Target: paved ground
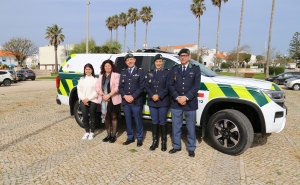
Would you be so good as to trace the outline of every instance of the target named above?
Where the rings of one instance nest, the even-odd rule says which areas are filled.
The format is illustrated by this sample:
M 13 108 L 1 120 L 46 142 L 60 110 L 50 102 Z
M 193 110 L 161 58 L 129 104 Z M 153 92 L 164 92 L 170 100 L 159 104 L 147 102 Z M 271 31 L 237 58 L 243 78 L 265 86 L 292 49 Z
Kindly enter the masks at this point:
M 91 141 L 82 141 L 81 138 L 84 132 L 69 114 L 69 107 L 56 104 L 55 99 L 56 94 L 55 81 L 29 81 L 14 84 L 10 87 L 0 87 L 0 157 L 0 184 L 201 184 L 210 185 L 223 184 L 300 184 L 300 135 L 299 112 L 300 106 L 299 102 L 300 91 L 286 90 L 288 111 L 287 126 L 284 131 L 278 134 L 273 134 L 267 139 L 262 139 L 261 135 L 257 134 L 252 146 L 243 154 L 239 156 L 231 156 L 215 151 L 200 139 L 200 130 L 197 130 L 197 141 L 196 158 L 190 158 L 185 150 L 172 155 L 167 152 L 162 152 L 158 149 L 152 152 L 148 150 L 151 143 L 151 128 L 149 122 L 145 121 L 145 141 L 143 146 L 138 148 L 135 143 L 124 147 L 121 143 L 126 140 L 125 123 L 121 118 L 119 124 L 117 141 L 113 144 L 103 143 L 102 140 L 106 135 L 103 124 L 98 130 L 95 139 Z M 171 140 L 169 135 L 168 140 L 168 149 L 171 149 Z M 183 133 L 183 142 L 186 142 L 186 133 Z

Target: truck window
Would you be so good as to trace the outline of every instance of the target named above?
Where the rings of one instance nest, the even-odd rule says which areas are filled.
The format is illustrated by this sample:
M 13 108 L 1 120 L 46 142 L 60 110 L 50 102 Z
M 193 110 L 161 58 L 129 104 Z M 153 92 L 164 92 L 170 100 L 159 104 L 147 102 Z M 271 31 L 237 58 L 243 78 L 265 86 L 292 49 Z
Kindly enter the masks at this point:
M 167 58 L 163 58 L 163 63 L 164 61 L 163 65 L 163 69 L 170 69 L 177 63 L 172 60 Z M 155 70 L 154 60 L 153 62 L 154 57 L 152 56 L 150 60 L 151 60 L 150 70 Z

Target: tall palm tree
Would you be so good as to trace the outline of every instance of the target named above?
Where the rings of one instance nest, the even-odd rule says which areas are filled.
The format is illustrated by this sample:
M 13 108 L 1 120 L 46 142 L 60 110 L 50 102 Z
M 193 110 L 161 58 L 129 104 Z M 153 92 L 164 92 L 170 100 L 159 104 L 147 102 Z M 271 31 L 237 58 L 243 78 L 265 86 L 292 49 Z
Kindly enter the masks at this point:
M 127 26 L 129 22 L 128 19 L 128 15 L 126 13 L 122 12 L 119 16 L 119 24 L 124 27 L 124 54 L 126 51 L 126 26 Z
M 108 29 L 110 32 L 110 41 L 112 41 L 112 36 L 113 22 L 113 18 L 112 17 L 108 17 L 106 20 L 106 25 Z
M 146 48 L 147 42 L 148 26 L 148 22 L 150 22 L 152 20 L 153 16 L 153 14 L 150 6 L 146 7 L 148 6 L 144 6 L 139 13 L 141 18 L 144 23 L 146 23 L 146 29 L 145 44 L 144 42 Z
M 269 70 L 270 54 L 271 47 L 272 31 L 273 20 L 274 12 L 275 4 L 275 0 L 273 0 L 272 5 L 272 9 L 270 21 L 269 37 L 268 44 L 267 58 L 266 65 L 266 76 L 268 79 L 269 75 Z
M 218 7 L 219 8 L 218 17 L 218 25 L 217 32 L 216 47 L 216 58 L 215 62 L 219 63 L 218 62 L 218 46 L 219 36 L 220 26 L 220 22 L 221 6 L 222 2 L 226 3 L 229 0 L 211 0 L 213 5 Z M 216 67 L 216 63 L 214 63 L 215 68 Z
M 134 51 L 136 51 L 136 23 L 140 18 L 139 14 L 138 13 L 138 9 L 134 8 L 130 8 L 128 11 L 128 15 L 129 21 L 130 24 L 134 23 Z
M 204 0 L 193 0 L 193 4 L 190 5 L 190 8 L 192 12 L 196 17 L 197 19 L 198 17 L 198 40 L 197 57 L 197 61 L 199 61 L 200 44 L 200 16 L 203 15 L 203 14 L 206 9 L 204 2 Z
M 119 18 L 117 14 L 116 13 L 113 17 L 112 15 L 113 21 L 112 20 L 113 29 L 117 30 L 116 31 L 116 41 L 118 41 L 118 28 L 120 24 L 119 23 Z
M 46 35 L 45 39 L 49 39 L 49 43 L 54 46 L 55 56 L 55 72 L 58 73 L 58 66 L 57 49 L 59 44 L 64 41 L 65 37 L 62 33 L 62 29 L 64 28 L 60 28 L 56 25 L 58 24 L 53 24 L 52 27 L 47 27 L 46 31 Z
M 238 39 L 238 43 L 237 54 L 237 58 L 235 68 L 235 76 L 238 76 L 238 63 L 239 59 L 240 47 L 240 42 L 242 30 L 243 15 L 244 13 L 244 0 L 242 0 L 242 6 L 241 10 L 240 25 Z

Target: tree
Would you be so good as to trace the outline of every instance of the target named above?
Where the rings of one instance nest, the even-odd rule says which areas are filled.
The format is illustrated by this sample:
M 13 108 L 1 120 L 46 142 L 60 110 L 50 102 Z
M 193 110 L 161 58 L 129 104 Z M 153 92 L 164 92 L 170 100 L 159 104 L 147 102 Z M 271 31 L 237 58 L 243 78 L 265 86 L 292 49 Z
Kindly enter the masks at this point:
M 129 22 L 128 19 L 128 15 L 126 13 L 122 12 L 119 16 L 119 24 L 124 27 L 124 54 L 126 51 L 126 26 L 127 26 Z
M 110 41 L 112 41 L 112 36 L 113 22 L 113 18 L 112 17 L 108 17 L 106 20 L 106 25 L 108 29 L 110 32 Z
M 296 32 L 293 37 L 289 45 L 291 47 L 288 49 L 290 57 L 297 60 L 298 59 L 300 59 L 300 33 L 298 32 Z
M 140 17 L 143 22 L 146 23 L 146 29 L 145 44 L 144 42 L 146 48 L 147 42 L 148 26 L 148 21 L 149 23 L 152 19 L 153 18 L 153 14 L 150 6 L 146 7 L 148 6 L 146 6 L 142 7 L 142 8 L 139 14 L 140 14 Z
M 114 15 L 113 17 L 112 15 L 112 21 L 113 29 L 116 30 L 116 41 L 118 41 L 118 28 L 120 24 L 119 23 L 119 19 L 118 15 Z
M 272 4 L 272 8 L 270 22 L 269 36 L 268 45 L 267 59 L 266 64 L 266 78 L 270 77 L 269 76 L 269 70 L 270 54 L 271 47 L 272 33 L 272 28 L 273 20 L 274 12 L 275 4 L 275 0 L 273 0 Z
M 216 66 L 215 63 L 216 62 L 218 63 L 218 45 L 219 37 L 220 25 L 220 21 L 221 7 L 222 1 L 225 3 L 229 0 L 212 0 L 212 3 L 213 5 L 218 7 L 219 8 L 218 17 L 218 25 L 217 32 L 216 47 L 216 60 L 214 63 L 214 66 Z
M 58 66 L 57 49 L 59 44 L 64 41 L 65 37 L 62 33 L 62 29 L 64 28 L 60 28 L 56 25 L 58 24 L 53 24 L 52 27 L 47 27 L 46 31 L 46 35 L 45 39 L 49 39 L 49 43 L 54 46 L 55 56 L 55 71 L 57 74 L 58 70 Z
M 227 58 L 227 62 L 230 68 L 235 67 L 239 67 L 239 63 L 243 62 L 245 59 L 243 54 L 240 53 L 250 53 L 251 49 L 251 47 L 249 45 L 245 44 L 240 47 L 239 57 L 237 59 L 237 49 L 236 47 L 230 51 L 228 53 Z M 251 58 L 251 55 L 250 56 Z
M 190 5 L 190 8 L 192 12 L 196 17 L 197 19 L 198 17 L 198 40 L 197 57 L 197 61 L 199 61 L 200 43 L 200 16 L 203 15 L 203 14 L 206 9 L 204 2 L 204 0 L 193 0 L 193 4 Z
M 79 44 L 75 44 L 73 49 L 70 52 L 70 54 L 77 54 L 86 53 L 86 44 L 85 40 L 82 40 Z M 95 40 L 92 37 L 90 40 L 89 38 L 88 47 L 89 51 L 87 52 L 92 53 L 100 53 L 99 48 L 97 48 Z
M 131 24 L 134 23 L 134 51 L 136 51 L 136 23 L 140 18 L 139 14 L 138 13 L 138 9 L 132 8 L 131 7 L 128 11 L 129 24 L 130 22 Z
M 24 38 L 13 38 L 3 44 L 2 47 L 4 51 L 10 52 L 15 56 L 18 62 L 18 65 L 23 65 L 23 61 L 30 55 L 38 53 L 38 49 L 32 41 L 28 39 Z
M 237 61 L 239 58 L 240 48 L 240 44 L 242 29 L 243 16 L 244 10 L 244 0 L 242 0 L 242 6 L 241 10 L 240 25 L 238 38 L 238 42 L 237 57 Z M 235 76 L 238 76 L 238 67 L 236 64 L 235 72 Z
M 105 42 L 101 47 L 100 45 L 100 52 L 103 53 L 116 54 L 121 53 L 121 50 L 122 46 L 118 41 L 114 40 L 113 41 L 109 41 Z

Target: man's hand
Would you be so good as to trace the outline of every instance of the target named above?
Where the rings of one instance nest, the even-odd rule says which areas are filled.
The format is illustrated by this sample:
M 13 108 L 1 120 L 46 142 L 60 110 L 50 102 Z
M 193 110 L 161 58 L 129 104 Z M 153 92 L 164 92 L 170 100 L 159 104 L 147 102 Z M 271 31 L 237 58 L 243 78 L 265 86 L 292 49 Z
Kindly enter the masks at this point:
M 179 96 L 177 101 L 178 101 L 179 104 L 184 105 L 186 104 L 186 97 L 184 96 Z
M 131 95 L 124 95 L 124 98 L 126 102 L 131 103 L 135 100 L 134 99 Z
M 159 96 L 156 94 L 155 93 L 152 97 L 152 100 L 155 102 L 159 100 Z

